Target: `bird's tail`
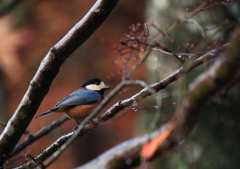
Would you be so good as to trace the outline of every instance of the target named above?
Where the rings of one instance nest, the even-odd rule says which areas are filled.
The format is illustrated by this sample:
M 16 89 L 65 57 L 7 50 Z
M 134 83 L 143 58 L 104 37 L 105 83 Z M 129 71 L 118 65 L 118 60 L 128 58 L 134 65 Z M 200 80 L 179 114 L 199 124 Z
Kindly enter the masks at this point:
M 53 112 L 52 109 L 49 110 L 41 114 L 36 117 L 35 118 L 35 119 L 49 114 Z

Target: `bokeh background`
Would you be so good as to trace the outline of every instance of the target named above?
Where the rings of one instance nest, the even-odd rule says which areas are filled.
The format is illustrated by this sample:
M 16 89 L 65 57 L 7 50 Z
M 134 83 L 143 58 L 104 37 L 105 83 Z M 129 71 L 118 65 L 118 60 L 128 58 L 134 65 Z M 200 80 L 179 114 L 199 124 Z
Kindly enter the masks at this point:
M 41 61 L 51 47 L 59 41 L 87 12 L 96 1 L 90 0 L 68 0 L 45 0 L 41 1 L 32 0 L 24 1 L 0 17 L 0 108 L 1 112 L 0 116 L 1 122 L 6 122 L 12 116 L 25 92 Z M 66 61 L 52 84 L 49 92 L 38 109 L 37 114 L 44 112 L 56 104 L 59 100 L 79 87 L 83 82 L 92 77 L 99 77 L 107 84 L 113 87 L 121 81 L 122 76 L 119 72 L 123 65 L 118 63 L 125 59 L 114 51 L 120 45 L 121 40 L 129 31 L 129 26 L 138 23 L 143 24 L 151 19 L 160 28 L 164 30 L 175 21 L 174 18 L 182 18 L 187 14 L 186 7 L 192 8 L 204 2 L 195 0 L 190 2 L 185 0 L 180 1 L 170 0 L 159 1 L 155 0 L 121 0 L 107 19 L 99 29 L 76 51 Z M 179 146 L 177 150 L 163 158 L 158 158 L 151 164 L 151 168 L 162 168 L 166 169 L 177 168 L 181 169 L 194 168 L 214 168 L 219 169 L 232 168 L 239 168 L 238 160 L 240 156 L 240 150 L 239 141 L 240 137 L 239 114 L 239 84 L 235 88 L 231 89 L 228 95 L 222 99 L 220 105 L 210 105 L 204 110 L 204 114 L 193 132 L 183 145 Z M 82 138 L 75 141 L 73 145 L 55 162 L 48 168 L 53 169 L 62 169 L 76 167 L 88 161 L 117 144 L 149 130 L 149 128 L 154 128 L 150 124 L 156 113 L 161 113 L 161 123 L 175 110 L 173 105 L 156 110 L 138 111 L 130 111 L 123 116 L 98 128 Z M 228 19 L 227 23 L 207 35 L 213 40 L 227 42 L 233 31 L 239 23 L 240 16 L 239 11 L 239 1 L 233 5 L 227 6 L 216 6 L 193 17 L 203 27 L 214 26 Z M 157 81 L 177 69 L 180 65 L 175 59 L 155 53 L 139 69 L 134 75 L 132 79 L 141 79 L 149 83 Z M 169 87 L 140 105 L 140 107 L 169 103 L 181 100 L 180 95 L 175 95 L 173 91 L 187 91 L 187 84 L 208 66 L 204 65 L 179 82 Z M 34 157 L 40 153 L 48 146 L 62 135 L 71 132 L 76 125 L 74 121 L 68 121 L 60 127 L 30 146 L 14 158 L 20 157 L 27 153 Z M 171 32 L 171 36 L 161 41 L 171 47 L 171 38 L 175 40 L 177 46 L 187 42 L 193 42 L 201 38 L 198 31 L 191 25 L 184 25 L 178 27 L 175 31 Z M 45 117 L 33 120 L 28 129 L 31 134 L 36 132 L 62 115 L 57 113 Z M 107 108 L 117 101 L 128 97 L 139 91 L 141 87 L 132 87 L 126 92 L 121 92 L 108 104 Z M 208 43 L 202 42 L 198 48 L 206 51 Z M 10 165 L 24 164 L 24 159 L 19 159 Z M 133 65 L 135 61 L 130 61 L 129 66 Z

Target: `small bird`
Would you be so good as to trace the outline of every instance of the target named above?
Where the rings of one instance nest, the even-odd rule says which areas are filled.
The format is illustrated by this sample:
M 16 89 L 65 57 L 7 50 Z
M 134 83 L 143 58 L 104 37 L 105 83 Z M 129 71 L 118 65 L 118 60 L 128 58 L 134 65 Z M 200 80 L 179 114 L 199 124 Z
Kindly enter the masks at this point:
M 71 119 L 76 121 L 79 124 L 82 120 L 83 122 L 84 118 L 88 116 L 101 101 L 104 97 L 104 92 L 105 90 L 110 88 L 111 87 L 105 85 L 103 81 L 97 78 L 91 78 L 80 87 L 80 88 L 69 95 L 65 97 L 61 100 L 52 108 L 36 117 L 37 118 L 50 114 L 54 112 L 65 112 L 65 115 Z

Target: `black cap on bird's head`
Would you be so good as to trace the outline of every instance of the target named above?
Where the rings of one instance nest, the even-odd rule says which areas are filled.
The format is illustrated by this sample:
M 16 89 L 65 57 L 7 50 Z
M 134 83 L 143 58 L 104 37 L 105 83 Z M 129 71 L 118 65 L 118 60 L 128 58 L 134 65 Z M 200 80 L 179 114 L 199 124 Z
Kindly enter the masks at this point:
M 83 84 L 82 87 L 86 87 L 87 85 L 96 84 L 94 85 L 98 85 L 103 81 L 101 79 L 97 78 L 92 78 L 90 79 Z
M 86 88 L 86 89 L 99 91 L 103 91 L 110 88 L 110 87 L 105 85 L 103 81 L 98 78 L 92 78 L 90 79 L 81 86 Z

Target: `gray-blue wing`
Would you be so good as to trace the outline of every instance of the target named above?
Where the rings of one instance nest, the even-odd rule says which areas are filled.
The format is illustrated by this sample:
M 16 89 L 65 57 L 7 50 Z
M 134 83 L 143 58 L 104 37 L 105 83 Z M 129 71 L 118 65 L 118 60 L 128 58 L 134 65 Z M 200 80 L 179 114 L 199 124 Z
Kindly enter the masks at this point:
M 52 109 L 55 109 L 67 107 L 79 105 L 84 105 L 93 103 L 98 101 L 98 100 L 100 96 L 99 92 L 92 90 L 82 89 L 84 90 L 78 90 L 72 93 L 64 98 L 55 105 Z

